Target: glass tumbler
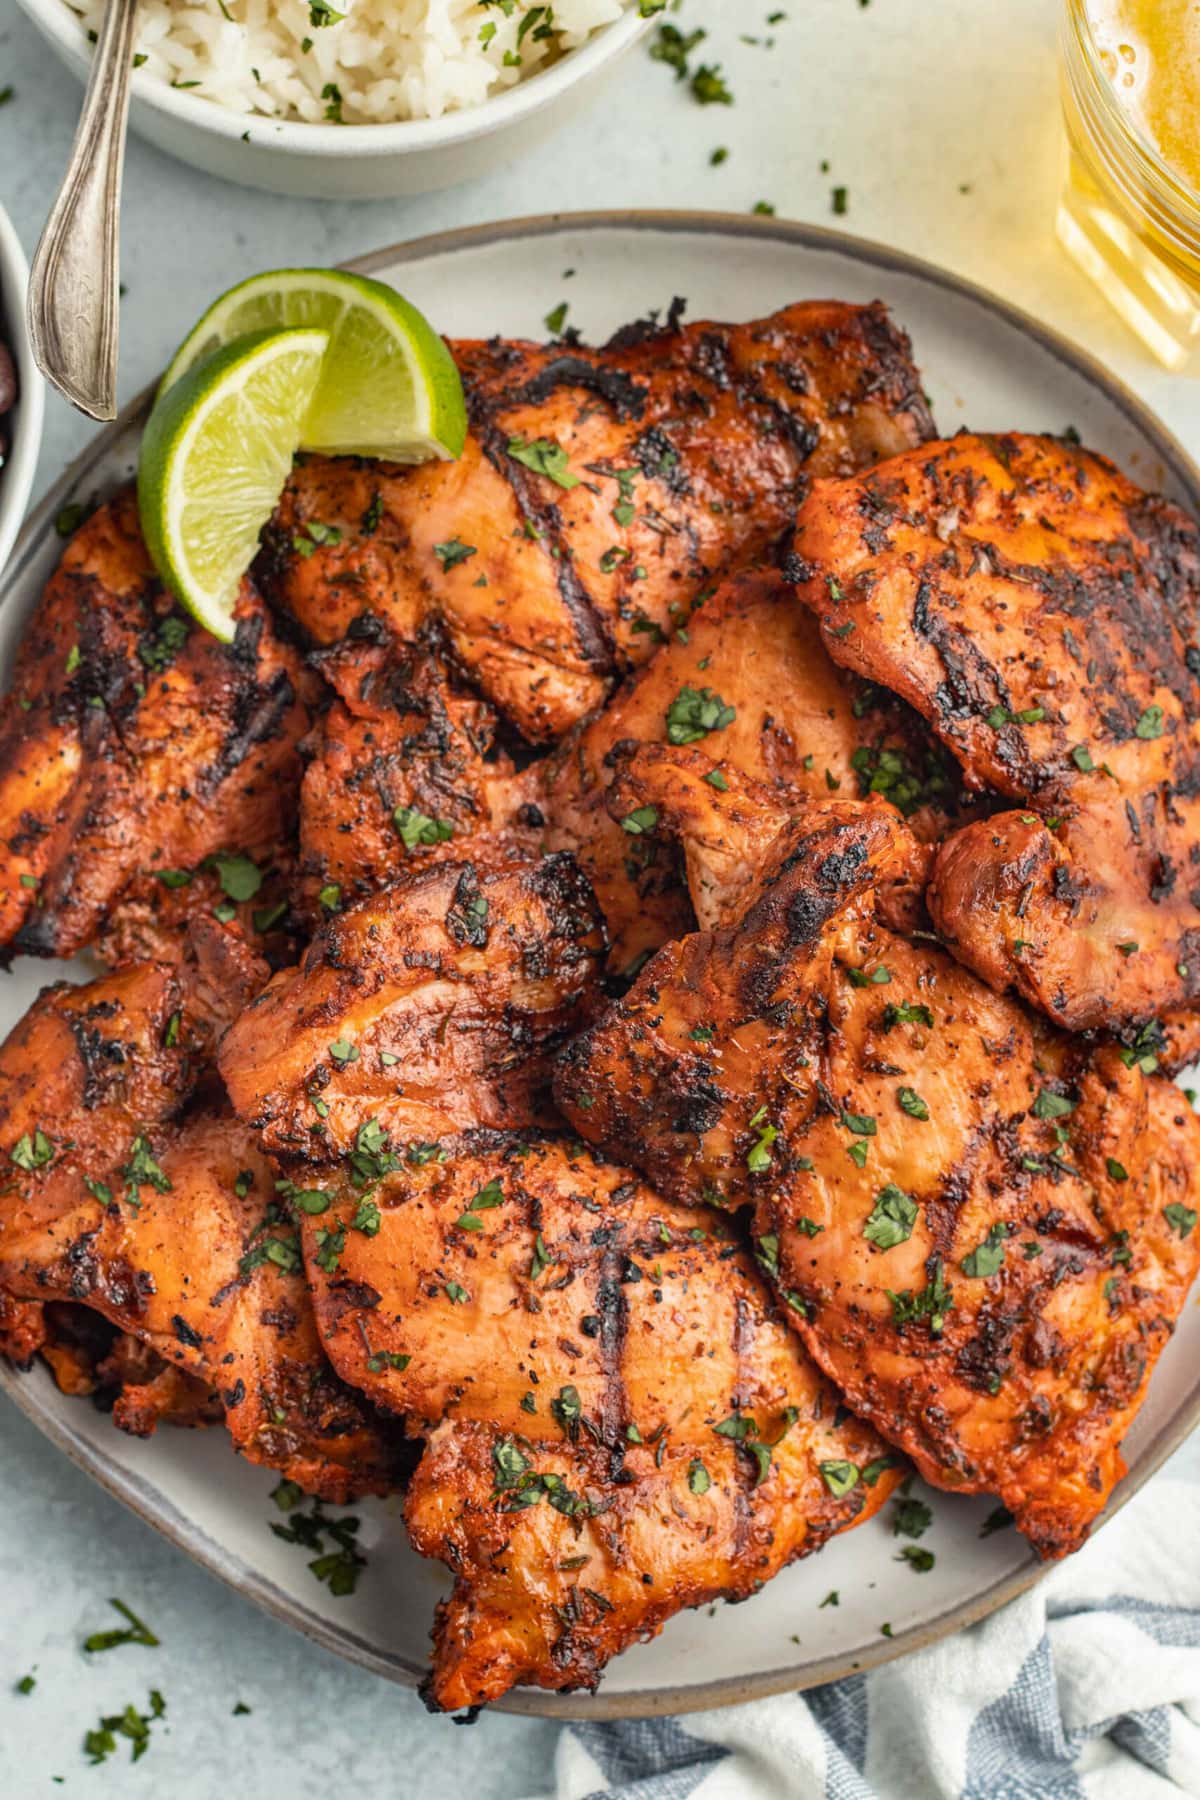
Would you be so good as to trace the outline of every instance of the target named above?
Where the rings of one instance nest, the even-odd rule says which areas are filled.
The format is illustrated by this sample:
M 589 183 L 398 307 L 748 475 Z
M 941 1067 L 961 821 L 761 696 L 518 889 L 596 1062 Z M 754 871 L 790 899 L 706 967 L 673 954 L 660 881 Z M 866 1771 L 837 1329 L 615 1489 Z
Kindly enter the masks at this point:
M 1164 365 L 1179 372 L 1200 373 L 1200 195 L 1162 156 L 1142 130 L 1135 113 L 1120 101 L 1112 55 L 1097 46 L 1085 0 L 1064 0 L 1060 42 L 1060 79 L 1067 138 L 1067 163 L 1057 216 L 1057 233 L 1065 249 L 1093 280 L 1132 329 Z

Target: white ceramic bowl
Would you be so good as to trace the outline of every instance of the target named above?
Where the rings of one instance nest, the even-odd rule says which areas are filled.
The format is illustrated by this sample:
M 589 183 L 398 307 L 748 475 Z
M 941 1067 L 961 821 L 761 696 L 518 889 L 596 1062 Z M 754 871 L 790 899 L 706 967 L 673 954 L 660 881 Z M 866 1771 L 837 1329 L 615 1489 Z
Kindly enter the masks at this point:
M 5 565 L 24 516 L 33 483 L 43 430 L 44 394 L 43 380 L 33 361 L 25 323 L 25 308 L 28 266 L 22 247 L 6 212 L 0 206 L 0 339 L 8 345 L 16 365 L 19 388 L 17 405 L 0 419 L 0 432 L 10 440 L 9 454 L 0 470 L 0 571 Z
M 478 106 L 431 120 L 348 126 L 273 120 L 237 113 L 188 92 L 182 92 L 141 71 L 132 77 L 131 123 L 134 130 L 161 149 L 220 178 L 281 194 L 328 199 L 369 199 L 423 193 L 451 186 L 489 171 L 505 156 L 523 152 L 577 113 L 585 93 L 593 99 L 619 58 L 654 24 L 634 8 L 553 65 Z M 61 0 L 19 0 L 19 4 L 65 63 L 84 80 L 90 67 L 91 49 L 79 20 Z

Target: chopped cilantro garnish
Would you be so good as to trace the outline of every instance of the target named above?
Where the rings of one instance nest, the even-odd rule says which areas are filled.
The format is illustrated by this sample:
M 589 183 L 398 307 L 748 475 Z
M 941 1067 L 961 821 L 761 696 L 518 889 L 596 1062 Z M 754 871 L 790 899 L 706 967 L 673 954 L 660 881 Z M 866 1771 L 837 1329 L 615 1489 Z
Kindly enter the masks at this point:
M 83 1747 L 93 1766 L 103 1762 L 116 1751 L 118 1735 L 131 1743 L 131 1762 L 139 1761 L 149 1747 L 151 1725 L 165 1715 L 166 1704 L 160 1690 L 150 1689 L 146 1713 L 139 1713 L 131 1702 L 122 1713 L 102 1716 L 98 1725 L 85 1734 Z
M 369 1237 L 377 1236 L 381 1228 L 381 1215 L 378 1205 L 365 1195 L 359 1202 L 351 1222 L 351 1228 Z
M 476 546 L 467 545 L 456 537 L 448 541 L 434 545 L 434 553 L 444 571 L 449 571 L 478 554 Z
M 863 1227 L 863 1236 L 882 1250 L 889 1250 L 909 1240 L 919 1213 L 918 1204 L 894 1182 L 890 1182 L 877 1193 L 872 1211 Z
M 346 1240 L 346 1228 L 342 1223 L 331 1228 L 317 1227 L 315 1233 L 316 1252 L 315 1257 L 317 1264 L 324 1272 L 331 1275 L 336 1273 Z
M 216 870 L 222 891 L 232 902 L 241 903 L 253 899 L 261 887 L 263 879 L 263 873 L 247 855 L 239 854 L 218 854 L 208 858 L 202 866 Z
M 900 1024 L 916 1023 L 932 1030 L 933 1024 L 933 1016 L 931 1010 L 923 1004 L 911 1004 L 907 1003 L 895 1004 L 890 1003 L 885 1009 L 882 1022 L 884 1031 L 890 1031 Z
M 54 1142 L 38 1127 L 31 1134 L 27 1132 L 20 1137 L 10 1153 L 10 1160 L 17 1167 L 27 1172 L 32 1172 L 49 1165 L 54 1159 L 55 1153 Z
M 124 1626 L 94 1633 L 84 1640 L 83 1649 L 89 1653 L 100 1653 L 128 1644 L 137 1644 L 156 1648 L 162 1640 L 121 1600 L 112 1597 L 109 1603 L 128 1623 Z
M 647 835 L 653 833 L 658 823 L 659 814 L 656 808 L 650 804 L 635 809 L 621 821 L 623 830 L 631 836 Z
M 772 1160 L 772 1147 L 778 1137 L 778 1130 L 765 1120 L 765 1109 L 760 1109 L 750 1121 L 751 1128 L 759 1131 L 758 1138 L 747 1154 L 746 1167 L 751 1174 L 761 1173 L 770 1167 Z
M 939 1335 L 944 1326 L 946 1315 L 953 1305 L 953 1290 L 945 1283 L 942 1261 L 938 1259 L 933 1262 L 933 1272 L 925 1289 L 918 1293 L 906 1289 L 898 1294 L 885 1289 L 892 1308 L 892 1324 L 901 1331 L 911 1324 L 927 1320 L 932 1335 Z
M 999 1272 L 1005 1261 L 1005 1242 L 1012 1233 L 1011 1225 L 1001 1220 L 991 1225 L 984 1240 L 963 1258 L 960 1267 L 969 1278 L 987 1279 Z
M 691 91 L 696 100 L 702 105 L 715 104 L 733 105 L 733 96 L 722 74 L 720 65 L 700 65 L 691 77 Z
M 858 1485 L 860 1478 L 860 1469 L 855 1463 L 848 1461 L 822 1461 L 819 1465 L 820 1473 L 830 1493 L 836 1498 L 843 1498 Z
M 142 1186 L 149 1186 L 159 1193 L 171 1192 L 171 1183 L 154 1156 L 151 1144 L 145 1136 L 139 1134 L 132 1142 L 126 1164 L 122 1166 L 120 1172 L 127 1182 L 125 1200 L 136 1213 L 140 1206 Z
M 507 449 L 509 456 L 531 470 L 548 478 L 561 488 L 568 491 L 580 485 L 580 478 L 571 472 L 568 454 L 562 446 L 553 440 L 542 438 L 527 441 L 518 436 L 508 440 Z
M 907 1562 L 917 1572 L 927 1572 L 933 1568 L 935 1563 L 934 1553 L 929 1549 L 915 1545 L 907 1545 L 902 1547 L 894 1560 Z
M 707 687 L 699 690 L 684 685 L 666 712 L 667 736 L 670 744 L 680 746 L 698 742 L 713 731 L 723 729 L 735 720 L 736 709 L 726 704 L 718 693 Z
M 427 815 L 412 807 L 398 806 L 393 813 L 393 820 L 406 850 L 410 852 L 421 846 L 431 846 L 447 841 L 453 837 L 455 826 L 449 821 Z
M 848 967 L 844 970 L 851 985 L 857 988 L 866 988 L 873 985 L 885 985 L 891 982 L 891 976 L 887 968 L 881 965 L 869 973 L 860 968 Z
M 932 1524 L 933 1516 L 932 1510 L 927 1503 L 916 1497 L 905 1495 L 895 1502 L 892 1518 L 893 1534 L 919 1539 Z
M 1048 1121 L 1068 1116 L 1075 1110 L 1075 1103 L 1047 1089 L 1041 1089 L 1030 1109 L 1033 1116 L 1039 1119 Z

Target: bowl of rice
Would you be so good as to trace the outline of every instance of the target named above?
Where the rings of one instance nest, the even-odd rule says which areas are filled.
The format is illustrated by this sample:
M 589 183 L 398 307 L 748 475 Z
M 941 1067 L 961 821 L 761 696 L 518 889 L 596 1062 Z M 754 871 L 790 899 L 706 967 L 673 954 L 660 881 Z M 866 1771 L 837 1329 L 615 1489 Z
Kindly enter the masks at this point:
M 285 194 L 325 198 L 377 198 L 426 192 L 467 180 L 495 166 L 497 155 L 526 148 L 577 112 L 585 90 L 593 92 L 663 7 L 647 0 L 342 0 L 141 0 L 130 125 L 159 148 L 226 180 Z M 66 63 L 85 79 L 106 0 L 19 0 L 20 5 Z

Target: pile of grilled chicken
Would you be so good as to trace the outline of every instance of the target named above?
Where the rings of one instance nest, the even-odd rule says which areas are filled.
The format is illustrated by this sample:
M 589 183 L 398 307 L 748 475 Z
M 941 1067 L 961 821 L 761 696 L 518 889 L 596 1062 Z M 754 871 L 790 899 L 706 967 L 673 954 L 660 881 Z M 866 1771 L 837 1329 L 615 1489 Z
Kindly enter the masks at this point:
M 457 344 L 473 427 L 462 461 L 407 470 L 358 459 L 299 459 L 223 646 L 187 621 L 151 571 L 130 492 L 117 493 L 78 528 L 31 621 L 0 718 L 0 939 L 11 957 L 96 951 L 107 973 L 46 989 L 0 1050 L 0 1345 L 21 1366 L 42 1355 L 67 1390 L 102 1394 L 123 1429 L 223 1423 L 237 1451 L 329 1502 L 402 1488 L 411 1541 L 455 1577 L 435 1624 L 430 1704 L 469 1709 L 522 1684 L 593 1687 L 608 1658 L 691 1604 L 741 1596 L 875 1511 L 913 1468 L 939 1489 L 996 1495 L 1045 1558 L 1077 1548 L 1122 1473 L 1120 1446 L 1197 1269 L 1200 1128 L 1171 1080 L 1200 1036 L 1200 534 L 1188 518 L 1065 438 L 936 435 L 906 339 L 881 307 L 814 303 L 744 326 L 646 322 L 597 351 L 576 342 Z

